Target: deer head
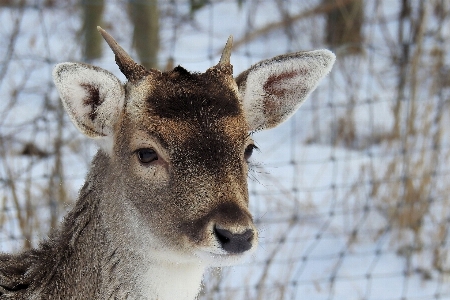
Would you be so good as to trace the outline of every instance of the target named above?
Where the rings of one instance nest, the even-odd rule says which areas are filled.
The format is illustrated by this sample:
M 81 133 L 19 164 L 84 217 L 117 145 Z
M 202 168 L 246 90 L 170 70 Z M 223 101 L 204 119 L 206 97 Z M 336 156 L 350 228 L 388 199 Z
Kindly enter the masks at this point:
M 295 53 L 276 57 L 254 65 L 235 79 L 230 61 L 231 37 L 228 41 L 219 63 L 202 73 L 192 73 L 179 66 L 170 71 L 147 70 L 132 59 L 107 32 L 98 28 L 115 54 L 117 64 L 128 80 L 125 84 L 106 70 L 80 63 L 63 63 L 56 66 L 53 76 L 66 110 L 76 127 L 85 135 L 99 142 L 102 159 L 95 163 L 105 171 L 91 185 L 98 185 L 98 193 L 102 199 L 99 208 L 106 227 L 127 237 L 109 238 L 125 247 L 135 249 L 140 253 L 148 252 L 156 260 L 164 260 L 176 262 L 199 261 L 206 266 L 231 264 L 255 250 L 257 243 L 257 232 L 248 209 L 247 172 L 249 159 L 255 146 L 249 133 L 274 127 L 286 120 L 296 111 L 322 78 L 331 70 L 335 56 L 328 50 Z

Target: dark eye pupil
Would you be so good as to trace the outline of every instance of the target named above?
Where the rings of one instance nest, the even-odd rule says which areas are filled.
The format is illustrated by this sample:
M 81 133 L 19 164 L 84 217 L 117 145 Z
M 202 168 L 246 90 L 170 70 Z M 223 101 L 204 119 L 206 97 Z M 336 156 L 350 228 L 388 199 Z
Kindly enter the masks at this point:
M 153 149 L 139 149 L 137 152 L 139 160 L 142 163 L 146 163 L 144 164 L 150 163 L 156 160 L 158 160 L 158 157 L 156 153 Z
M 252 155 L 254 148 L 256 148 L 256 146 L 252 144 L 251 144 L 247 146 L 245 150 L 244 155 L 245 160 L 248 160 Z

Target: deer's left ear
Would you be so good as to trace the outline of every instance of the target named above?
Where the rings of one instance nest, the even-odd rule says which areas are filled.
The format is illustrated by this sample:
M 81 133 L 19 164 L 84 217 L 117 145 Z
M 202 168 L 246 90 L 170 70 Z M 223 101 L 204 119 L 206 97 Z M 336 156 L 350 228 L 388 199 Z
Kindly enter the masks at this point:
M 308 96 L 316 87 L 321 79 L 329 73 L 335 61 L 335 55 L 331 52 L 327 50 L 315 50 L 317 51 L 302 52 L 279 56 L 267 60 L 261 61 L 239 75 L 236 80 L 242 98 L 244 111 L 251 130 L 259 130 L 272 128 L 280 124 L 289 118 L 300 106 Z

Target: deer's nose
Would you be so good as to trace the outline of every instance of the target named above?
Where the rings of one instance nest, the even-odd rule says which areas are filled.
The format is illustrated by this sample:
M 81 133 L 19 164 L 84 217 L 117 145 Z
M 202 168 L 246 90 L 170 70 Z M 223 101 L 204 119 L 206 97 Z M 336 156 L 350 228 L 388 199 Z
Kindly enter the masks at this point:
M 214 232 L 223 249 L 228 252 L 236 254 L 244 252 L 248 250 L 252 247 L 252 242 L 254 237 L 254 233 L 252 229 L 247 229 L 244 233 L 240 234 L 235 234 L 225 229 L 221 229 L 214 226 Z

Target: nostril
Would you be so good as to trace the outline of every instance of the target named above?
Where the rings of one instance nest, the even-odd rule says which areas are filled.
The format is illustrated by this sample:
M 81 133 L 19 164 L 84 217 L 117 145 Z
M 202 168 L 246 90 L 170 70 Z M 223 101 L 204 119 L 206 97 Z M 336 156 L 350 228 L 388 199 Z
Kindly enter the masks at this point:
M 251 242 L 253 239 L 254 233 L 253 235 L 253 230 L 248 230 L 242 234 L 243 237 L 242 238 L 246 239 L 247 242 Z
M 230 238 L 231 238 L 233 234 L 229 231 L 224 229 L 220 229 L 216 227 L 215 226 L 214 231 L 216 236 L 222 245 L 230 242 Z
M 249 229 L 244 232 L 245 233 L 239 234 L 234 234 L 228 230 L 214 227 L 214 232 L 223 249 L 231 253 L 240 253 L 244 252 L 248 250 L 252 247 L 252 243 L 254 235 L 253 230 Z

